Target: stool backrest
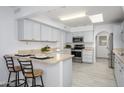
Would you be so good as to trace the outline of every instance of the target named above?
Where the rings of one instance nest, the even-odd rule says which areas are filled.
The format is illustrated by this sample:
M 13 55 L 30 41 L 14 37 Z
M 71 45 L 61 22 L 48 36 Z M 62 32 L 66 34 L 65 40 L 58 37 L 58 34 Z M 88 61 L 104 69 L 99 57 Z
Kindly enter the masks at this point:
M 33 68 L 32 61 L 30 59 L 26 58 L 19 58 L 21 59 L 17 59 L 20 64 L 22 71 L 24 76 L 26 77 L 27 74 L 33 75 L 31 76 L 34 77 Z
M 5 55 L 4 58 L 6 62 L 6 65 L 10 73 L 11 72 L 15 72 L 14 63 L 13 57 L 8 55 Z

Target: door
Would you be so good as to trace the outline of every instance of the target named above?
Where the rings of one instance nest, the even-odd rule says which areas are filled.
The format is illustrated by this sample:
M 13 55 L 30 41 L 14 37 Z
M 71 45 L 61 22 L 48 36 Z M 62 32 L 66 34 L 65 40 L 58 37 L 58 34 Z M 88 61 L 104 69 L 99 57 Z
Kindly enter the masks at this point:
M 96 47 L 97 51 L 97 57 L 102 58 L 108 58 L 108 55 L 109 51 L 107 47 L 108 43 L 108 35 L 106 34 L 99 34 L 101 35 L 97 35 L 97 40 L 96 38 L 97 42 L 96 40 L 97 44 L 97 49 Z

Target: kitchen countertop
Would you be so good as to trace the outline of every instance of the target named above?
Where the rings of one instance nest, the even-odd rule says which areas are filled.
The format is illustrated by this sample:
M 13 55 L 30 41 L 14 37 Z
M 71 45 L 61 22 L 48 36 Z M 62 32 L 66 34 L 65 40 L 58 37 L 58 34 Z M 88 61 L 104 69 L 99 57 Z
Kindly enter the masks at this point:
M 69 59 L 73 57 L 74 56 L 69 54 L 63 53 L 57 53 L 53 55 L 49 55 L 53 57 L 53 58 L 43 60 L 33 59 L 35 61 L 44 62 L 42 63 L 51 64 L 55 64 L 62 61 Z
M 118 49 L 114 49 L 113 51 L 116 56 L 124 63 L 124 55 L 121 55 L 121 53 L 123 49 L 119 49 L 121 48 Z
M 84 51 L 94 51 L 94 48 L 92 47 L 86 47 L 86 48 L 82 50 Z
M 73 57 L 74 56 L 66 53 L 55 53 L 53 54 L 49 54 L 48 56 L 52 57 L 48 59 L 36 59 L 28 57 L 22 57 L 25 58 L 29 58 L 34 62 L 40 62 L 44 64 L 55 64 L 65 60 L 69 59 Z M 18 58 L 20 57 L 16 56 L 13 55 L 13 57 L 17 59 Z M 38 55 L 39 55 L 39 54 L 38 53 Z

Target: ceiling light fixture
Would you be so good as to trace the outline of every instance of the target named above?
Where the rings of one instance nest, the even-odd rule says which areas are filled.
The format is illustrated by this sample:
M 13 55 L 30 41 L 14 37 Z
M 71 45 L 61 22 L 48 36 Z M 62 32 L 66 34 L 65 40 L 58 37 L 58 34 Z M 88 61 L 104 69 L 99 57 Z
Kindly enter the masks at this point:
M 76 14 L 66 16 L 60 17 L 60 20 L 64 21 L 74 19 L 80 18 L 86 16 L 85 12 L 80 13 Z
M 97 15 L 93 15 L 89 16 L 90 19 L 92 23 L 97 23 L 105 21 L 103 19 L 103 14 L 95 14 Z

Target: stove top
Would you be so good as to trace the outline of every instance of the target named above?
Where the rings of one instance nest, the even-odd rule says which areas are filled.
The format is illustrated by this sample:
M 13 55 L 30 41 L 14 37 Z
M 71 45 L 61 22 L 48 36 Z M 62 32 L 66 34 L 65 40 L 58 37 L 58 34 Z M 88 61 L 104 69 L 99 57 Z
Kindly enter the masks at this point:
M 74 48 L 72 49 L 81 50 L 85 48 L 84 44 L 79 44 L 81 45 L 74 45 Z

